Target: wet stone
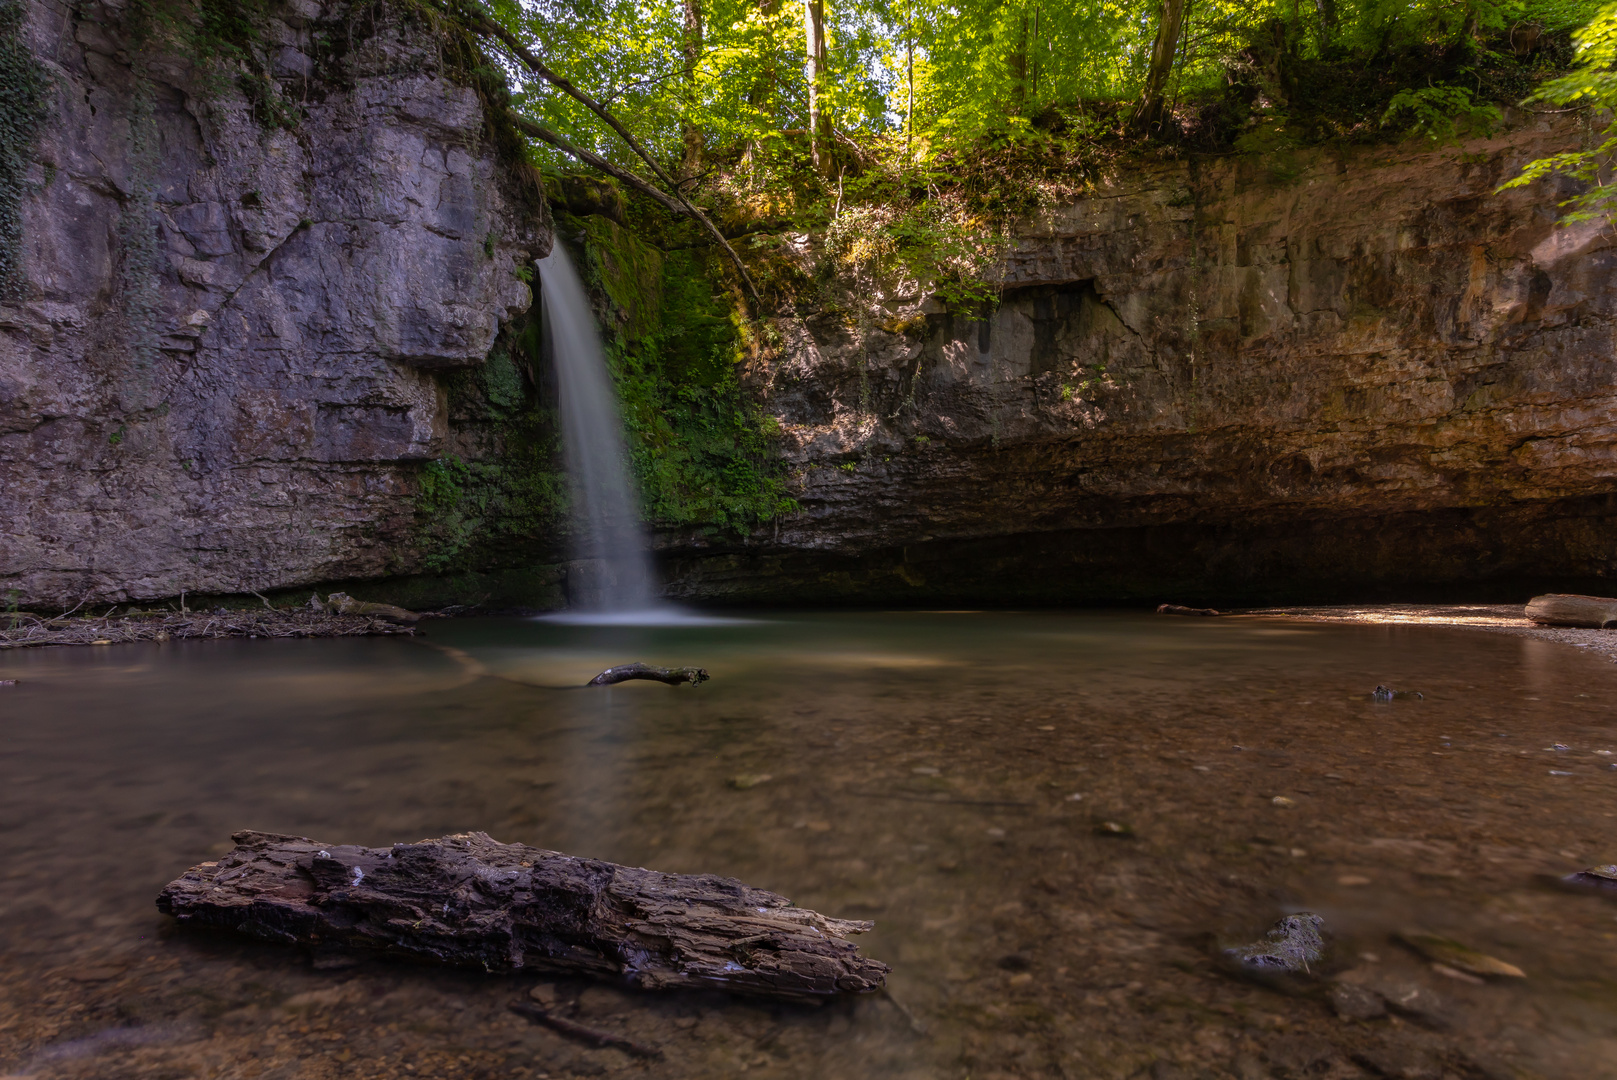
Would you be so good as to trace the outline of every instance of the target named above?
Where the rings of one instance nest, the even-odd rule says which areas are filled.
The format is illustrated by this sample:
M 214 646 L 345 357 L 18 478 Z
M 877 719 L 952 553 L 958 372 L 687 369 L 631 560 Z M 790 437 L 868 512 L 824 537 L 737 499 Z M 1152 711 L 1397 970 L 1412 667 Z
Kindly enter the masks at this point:
M 1379 994 L 1363 986 L 1347 983 L 1337 983 L 1330 988 L 1328 995 L 1330 1002 L 1338 1017 L 1344 1020 L 1364 1021 L 1387 1016 L 1387 1004 Z
M 1258 974 L 1301 975 L 1312 974 L 1312 968 L 1323 958 L 1325 946 L 1321 931 L 1324 921 L 1318 914 L 1301 912 L 1281 919 L 1268 931 L 1265 940 L 1248 945 L 1225 950 L 1225 955 L 1242 970 Z

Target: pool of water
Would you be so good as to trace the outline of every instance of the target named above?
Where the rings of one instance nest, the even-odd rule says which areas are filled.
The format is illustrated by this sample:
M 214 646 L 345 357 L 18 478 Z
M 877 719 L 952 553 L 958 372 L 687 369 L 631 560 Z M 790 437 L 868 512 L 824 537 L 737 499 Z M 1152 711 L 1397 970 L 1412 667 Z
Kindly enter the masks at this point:
M 910 612 L 764 615 L 731 624 L 658 629 L 566 626 L 519 620 L 445 620 L 413 640 L 238 641 L 1 652 L 0 766 L 0 1075 L 222 1077 L 916 1077 L 1617 1077 L 1617 902 L 1551 888 L 1553 876 L 1617 859 L 1616 666 L 1563 645 L 1466 631 L 1099 613 Z M 542 980 L 570 1017 L 663 1049 L 655 1063 L 579 1044 L 506 1009 L 542 981 L 381 963 L 318 970 L 296 950 L 179 930 L 152 906 L 159 888 L 192 864 L 221 854 L 244 827 L 373 846 L 465 831 L 662 870 L 730 874 L 830 915 L 875 920 L 861 948 L 892 965 L 890 993 L 817 1007 L 751 1002 L 715 994 L 645 995 L 569 980 Z M 1318 912 L 1332 940 L 1326 974 L 1407 1004 L 1383 1018 L 1342 1019 L 1325 988 L 1277 989 L 1234 978 L 1216 962 L 1220 947 L 1255 940 L 1281 914 Z M 1396 940 L 1410 930 L 1443 935 L 1524 969 L 1526 978 L 1480 982 L 1437 968 Z M 604 666 L 634 661 L 709 668 L 705 686 L 576 688 Z M 1422 691 L 1424 700 L 1372 701 L 1376 684 Z

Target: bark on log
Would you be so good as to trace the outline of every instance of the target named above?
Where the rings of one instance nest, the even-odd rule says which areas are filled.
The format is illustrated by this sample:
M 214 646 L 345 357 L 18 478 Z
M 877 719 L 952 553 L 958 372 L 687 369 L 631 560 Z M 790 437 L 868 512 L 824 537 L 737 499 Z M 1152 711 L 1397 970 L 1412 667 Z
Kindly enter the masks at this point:
M 667 874 L 497 841 L 475 832 L 380 849 L 323 844 L 301 837 L 248 831 L 235 834 L 236 849 L 216 863 L 201 863 L 168 885 L 157 899 L 159 909 L 187 925 L 237 931 L 275 942 L 504 972 L 525 970 L 593 976 L 644 989 L 710 989 L 780 998 L 810 999 L 873 991 L 883 986 L 888 966 L 862 956 L 845 935 L 869 931 L 874 923 L 829 918 L 731 878 Z
M 606 669 L 589 682 L 587 686 L 607 686 L 631 680 L 651 680 L 673 685 L 689 682 L 695 686 L 711 678 L 705 669 L 688 667 L 672 669 L 651 667 L 642 663 L 634 663 Z
M 1529 620 L 1542 625 L 1593 628 L 1606 628 L 1617 625 L 1617 599 L 1573 594 L 1547 594 L 1531 598 L 1524 611 Z

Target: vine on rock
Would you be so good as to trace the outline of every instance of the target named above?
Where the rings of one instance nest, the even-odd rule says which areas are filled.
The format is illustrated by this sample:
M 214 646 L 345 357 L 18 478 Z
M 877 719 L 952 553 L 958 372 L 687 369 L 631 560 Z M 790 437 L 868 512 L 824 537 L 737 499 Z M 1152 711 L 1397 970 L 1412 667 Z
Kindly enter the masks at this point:
M 35 137 L 44 117 L 49 77 L 24 44 L 21 33 L 25 12 L 24 0 L 0 0 L 0 302 L 21 299 L 25 283 L 21 243 L 21 202 L 27 186 L 26 178 Z

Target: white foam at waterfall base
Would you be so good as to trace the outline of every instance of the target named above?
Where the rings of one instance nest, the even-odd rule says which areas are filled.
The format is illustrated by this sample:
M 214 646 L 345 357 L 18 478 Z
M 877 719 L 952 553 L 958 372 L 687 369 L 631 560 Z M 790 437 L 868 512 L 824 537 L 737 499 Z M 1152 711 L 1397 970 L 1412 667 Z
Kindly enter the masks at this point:
M 575 560 L 568 581 L 569 610 L 543 617 L 550 621 L 587 625 L 714 625 L 730 622 L 656 601 L 648 546 L 628 468 L 621 419 L 595 322 L 582 284 L 564 248 L 558 243 L 548 257 L 537 261 L 545 323 L 552 344 L 567 465 L 572 486 L 575 533 Z

